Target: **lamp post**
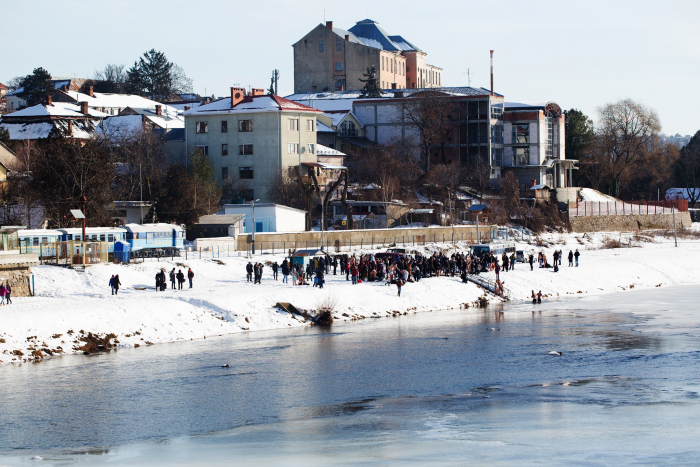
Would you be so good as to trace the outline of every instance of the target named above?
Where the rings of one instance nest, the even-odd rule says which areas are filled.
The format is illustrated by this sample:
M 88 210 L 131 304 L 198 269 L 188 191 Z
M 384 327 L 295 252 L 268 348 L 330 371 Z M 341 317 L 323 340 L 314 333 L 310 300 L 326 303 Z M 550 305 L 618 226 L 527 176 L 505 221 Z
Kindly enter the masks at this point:
M 255 253 L 255 232 L 256 228 L 254 211 L 255 207 L 255 202 L 260 200 L 258 199 L 251 201 L 252 211 L 252 242 L 251 240 L 252 246 L 252 251 L 251 249 L 253 256 Z
M 477 243 L 481 242 L 480 241 L 479 230 L 479 214 L 480 214 L 477 210 L 476 219 L 476 227 Z
M 322 208 L 321 229 L 321 249 L 323 252 L 324 248 L 324 240 L 325 220 L 325 203 L 323 203 L 323 199 L 321 200 Z

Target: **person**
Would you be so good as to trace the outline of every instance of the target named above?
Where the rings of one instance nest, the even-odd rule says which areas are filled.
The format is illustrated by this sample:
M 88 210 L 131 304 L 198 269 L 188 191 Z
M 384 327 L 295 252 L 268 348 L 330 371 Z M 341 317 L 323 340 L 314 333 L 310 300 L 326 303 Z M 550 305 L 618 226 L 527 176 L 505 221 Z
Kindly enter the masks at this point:
M 288 277 L 290 272 L 289 269 L 289 264 L 286 257 L 281 266 L 281 270 L 283 275 L 283 279 L 282 283 L 288 283 Z
M 335 277 L 337 269 L 338 265 L 338 261 L 337 256 L 333 258 L 333 274 Z
M 161 278 L 160 271 L 156 273 L 155 280 L 155 285 L 156 291 L 159 291 L 161 288 L 161 282 L 160 284 Z
M 115 275 L 112 275 L 109 281 L 109 284 L 111 288 L 111 294 L 114 295 L 114 281 Z
M 569 262 L 568 266 L 571 267 L 573 266 L 573 262 L 574 256 L 572 251 L 570 250 L 568 254 L 568 262 Z
M 114 276 L 112 282 L 112 286 L 114 291 L 114 295 L 118 295 L 118 291 L 121 284 L 120 282 L 119 275 L 115 275 L 117 276 Z
M 272 264 L 273 278 L 275 280 L 279 279 L 278 278 L 278 274 L 279 266 L 277 262 L 276 261 Z
M 174 290 L 175 289 L 176 275 L 175 268 L 173 268 L 169 274 L 171 284 L 171 288 Z
M 577 248 L 574 254 L 575 260 L 575 267 L 578 267 L 579 265 L 579 258 L 580 254 L 578 250 Z
M 528 258 L 531 271 L 533 271 L 534 255 L 531 253 L 530 253 Z M 534 291 L 533 292 L 534 294 Z
M 357 284 L 358 280 L 358 274 L 359 272 L 356 266 L 354 265 L 352 265 L 350 272 L 350 273 L 352 277 L 352 284 L 355 285 Z
M 5 303 L 6 288 L 5 288 L 4 284 L 0 283 L 0 305 L 4 305 Z
M 324 276 L 325 272 L 323 267 L 319 267 L 316 274 L 317 279 L 319 288 L 322 289 L 325 281 L 324 280 Z
M 499 275 L 500 271 L 500 265 L 496 261 L 494 268 L 495 273 L 496 275 L 496 279 L 498 280 L 500 279 Z
M 247 282 L 252 282 L 253 266 L 251 262 L 247 262 L 249 263 L 246 266 L 246 270 Z
M 181 290 L 182 290 L 183 286 L 183 284 L 185 281 L 184 275 L 182 271 L 178 269 L 178 273 L 176 275 L 178 282 L 178 289 Z
M 10 283 L 8 279 L 6 282 L 5 288 L 6 286 L 6 300 L 7 304 L 12 304 L 11 297 L 12 288 Z
M 553 268 L 555 273 L 559 271 L 559 266 L 558 261 L 555 260 L 554 263 L 554 268 Z
M 516 261 L 516 258 L 515 253 L 512 253 L 510 259 L 510 268 L 513 272 Z
M 298 273 L 296 269 L 293 269 L 292 271 L 293 285 L 295 285 L 296 287 L 298 280 Z
M 537 296 L 536 294 L 537 300 L 538 305 L 540 302 L 541 304 L 542 295 L 541 291 L 542 290 L 538 291 Z
M 533 289 L 531 293 L 532 303 L 535 304 L 537 303 L 537 299 L 534 291 Z
M 160 281 L 161 287 L 161 291 L 164 291 L 167 287 L 167 283 L 165 271 L 164 269 L 161 269 L 160 274 L 161 276 Z
M 194 273 L 190 267 L 188 270 L 188 276 L 187 276 L 189 280 L 189 288 L 191 288 L 193 287 L 193 283 Z
M 401 295 L 401 291 L 403 283 L 404 282 L 400 279 L 397 279 L 396 283 L 398 291 L 398 297 L 402 296 Z

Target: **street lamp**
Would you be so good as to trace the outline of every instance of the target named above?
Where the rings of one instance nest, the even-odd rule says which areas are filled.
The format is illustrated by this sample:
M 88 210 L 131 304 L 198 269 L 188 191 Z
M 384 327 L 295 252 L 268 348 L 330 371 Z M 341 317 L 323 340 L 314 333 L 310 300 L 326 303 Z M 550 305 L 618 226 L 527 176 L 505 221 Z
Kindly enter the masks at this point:
M 255 204 L 256 201 L 261 201 L 258 199 L 256 199 L 251 201 L 252 211 L 252 253 L 254 256 L 255 252 L 255 232 L 256 228 L 254 212 Z

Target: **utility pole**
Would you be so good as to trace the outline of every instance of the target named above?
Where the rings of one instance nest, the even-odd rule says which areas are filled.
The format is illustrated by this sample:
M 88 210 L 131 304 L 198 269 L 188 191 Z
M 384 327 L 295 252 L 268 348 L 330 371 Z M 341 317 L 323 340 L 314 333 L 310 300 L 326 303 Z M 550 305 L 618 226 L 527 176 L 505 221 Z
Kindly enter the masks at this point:
M 83 268 L 85 268 L 85 246 L 86 248 L 85 241 L 86 221 L 85 216 L 86 208 L 86 204 L 87 198 L 83 195 L 81 198 L 81 210 L 83 214 L 82 223 L 82 236 L 81 238 L 83 243 L 82 248 L 82 260 Z
M 255 230 L 256 232 L 255 217 L 254 212 L 255 206 L 255 202 L 260 200 L 258 198 L 257 200 L 253 200 L 251 201 L 252 211 L 252 242 L 251 240 L 252 246 L 252 253 L 254 256 L 255 252 Z
M 322 210 L 321 227 L 321 249 L 323 252 L 324 248 L 324 240 L 325 220 L 325 204 L 323 203 L 323 199 L 321 199 Z
M 142 165 L 140 162 L 139 167 L 140 188 L 140 224 L 143 224 L 143 196 L 142 175 Z

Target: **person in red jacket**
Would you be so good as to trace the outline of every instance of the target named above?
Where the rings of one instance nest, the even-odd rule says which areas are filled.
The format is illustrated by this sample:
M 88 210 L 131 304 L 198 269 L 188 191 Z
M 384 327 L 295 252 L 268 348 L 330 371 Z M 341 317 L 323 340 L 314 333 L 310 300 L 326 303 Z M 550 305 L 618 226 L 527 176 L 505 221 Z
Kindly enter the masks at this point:
M 190 267 L 188 270 L 188 276 L 187 276 L 189 280 L 189 288 L 192 288 L 193 284 L 194 273 Z

